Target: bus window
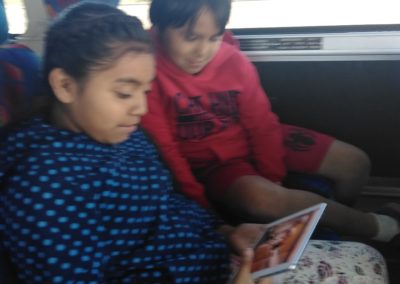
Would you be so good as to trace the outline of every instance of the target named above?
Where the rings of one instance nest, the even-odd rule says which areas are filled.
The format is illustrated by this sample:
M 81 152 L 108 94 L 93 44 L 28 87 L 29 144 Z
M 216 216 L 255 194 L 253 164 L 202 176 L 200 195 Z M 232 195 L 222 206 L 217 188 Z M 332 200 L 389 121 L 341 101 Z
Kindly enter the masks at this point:
M 150 23 L 149 16 L 148 18 L 150 0 L 120 0 L 119 8 L 124 11 L 128 14 L 131 15 L 138 17 L 142 22 L 144 27 L 146 28 L 150 28 L 151 24 Z
M 23 0 L 4 0 L 4 3 L 8 22 L 9 28 L 9 33 L 12 34 L 24 34 L 27 29 L 27 19 L 25 5 Z
M 307 27 L 334 26 L 375 25 L 385 25 L 400 24 L 400 18 L 397 7 L 397 0 L 295 0 L 232 0 L 232 8 L 231 17 L 227 27 L 231 29 L 254 28 Z M 23 34 L 27 29 L 27 19 L 25 5 L 23 0 L 4 0 L 7 16 L 9 23 L 9 30 L 11 34 Z M 121 0 L 119 7 L 129 14 L 137 16 L 144 24 L 146 28 L 150 28 L 150 22 L 148 16 L 148 12 L 150 0 Z M 39 0 L 30 0 L 37 2 L 43 2 Z
M 252 28 L 303 27 L 330 26 L 378 25 L 383 25 L 400 24 L 400 18 L 397 7 L 397 0 L 305 0 L 233 0 L 230 20 L 227 27 L 231 29 Z M 136 16 L 144 22 L 145 27 L 149 27 L 148 10 L 150 0 L 121 0 L 120 8 L 130 14 Z
M 398 0 L 292 0 L 235 0 L 232 5 L 231 20 L 229 26 L 231 28 L 260 28 L 295 27 L 330 26 L 377 25 L 400 24 L 400 17 L 398 11 Z

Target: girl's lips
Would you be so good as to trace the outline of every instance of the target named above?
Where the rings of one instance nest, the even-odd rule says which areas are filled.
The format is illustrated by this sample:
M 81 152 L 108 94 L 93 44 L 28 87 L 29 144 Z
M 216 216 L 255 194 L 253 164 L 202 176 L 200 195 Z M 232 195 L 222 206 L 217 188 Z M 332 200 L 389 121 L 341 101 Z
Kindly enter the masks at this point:
M 121 125 L 120 127 L 125 130 L 129 132 L 132 132 L 136 130 L 137 129 L 137 125 L 135 124 L 131 124 L 133 125 Z

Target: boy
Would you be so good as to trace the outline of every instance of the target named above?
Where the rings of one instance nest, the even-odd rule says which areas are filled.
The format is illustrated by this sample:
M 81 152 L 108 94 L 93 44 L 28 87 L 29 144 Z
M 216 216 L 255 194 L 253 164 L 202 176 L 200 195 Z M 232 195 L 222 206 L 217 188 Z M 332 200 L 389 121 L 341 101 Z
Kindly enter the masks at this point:
M 295 152 L 284 148 L 282 132 L 287 132 L 278 122 L 277 117 L 271 111 L 269 102 L 260 85 L 256 70 L 246 57 L 235 48 L 221 41 L 229 17 L 231 4 L 229 0 L 153 0 L 150 9 L 150 18 L 154 26 L 153 33 L 158 47 L 157 74 L 149 99 L 149 114 L 145 116 L 143 124 L 155 141 L 181 188 L 188 196 L 206 206 L 203 184 L 207 191 L 207 196 L 222 208 L 244 220 L 256 222 L 266 222 L 320 202 L 329 203 L 322 223 L 345 234 L 355 235 L 389 241 L 400 232 L 397 220 L 389 216 L 366 214 L 308 192 L 283 188 L 280 183 L 287 170 L 293 170 L 321 174 L 334 180 L 337 185 L 335 194 L 337 199 L 344 202 L 351 202 L 369 174 L 369 160 L 363 152 L 355 147 L 327 136 L 310 131 L 309 135 L 314 136 L 315 145 L 304 154 L 290 157 Z M 391 205 L 396 213 L 400 210 L 398 205 Z

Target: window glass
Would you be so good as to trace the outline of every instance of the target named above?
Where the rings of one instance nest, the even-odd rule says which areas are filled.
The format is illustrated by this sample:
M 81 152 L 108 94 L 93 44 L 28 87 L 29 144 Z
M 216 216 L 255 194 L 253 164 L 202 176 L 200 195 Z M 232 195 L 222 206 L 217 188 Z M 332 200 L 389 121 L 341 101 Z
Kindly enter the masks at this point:
M 233 0 L 231 17 L 227 28 L 253 28 L 296 27 L 331 26 L 358 25 L 377 25 L 400 24 L 400 14 L 398 8 L 398 0 Z M 139 17 L 147 28 L 150 26 L 148 15 L 148 6 L 151 0 L 121 0 L 120 7 L 128 13 Z
M 142 21 L 143 25 L 145 28 L 149 28 L 151 26 L 148 14 L 150 0 L 120 0 L 119 8 L 127 13 L 127 14 L 136 16 L 137 17 Z
M 4 0 L 5 7 L 9 28 L 9 33 L 12 34 L 24 34 L 27 28 L 27 19 L 24 1 L 22 0 Z M 32 1 L 34 0 L 30 0 L 28 1 Z
M 398 10 L 398 0 L 233 0 L 231 17 L 227 28 L 294 27 L 331 26 L 354 25 L 377 25 L 400 24 L 400 14 Z M 23 34 L 27 28 L 27 19 L 25 7 L 23 0 L 4 0 L 9 26 L 9 32 L 13 34 Z M 143 23 L 146 28 L 150 27 L 150 22 L 148 16 L 148 11 L 150 0 L 120 0 L 120 8 L 129 14 L 137 16 Z M 43 9 L 41 0 L 28 0 L 39 2 L 38 8 Z
M 233 2 L 231 18 L 230 24 L 230 28 L 246 28 L 269 27 L 298 27 L 321 26 L 363 25 L 400 24 L 400 14 L 398 10 L 398 0 L 238 0 Z

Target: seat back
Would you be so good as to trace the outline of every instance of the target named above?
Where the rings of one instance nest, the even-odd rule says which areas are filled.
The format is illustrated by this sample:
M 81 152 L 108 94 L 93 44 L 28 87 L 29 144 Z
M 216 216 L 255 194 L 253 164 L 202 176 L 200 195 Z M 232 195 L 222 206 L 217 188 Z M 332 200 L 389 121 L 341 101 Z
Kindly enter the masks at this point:
M 14 119 L 28 110 L 32 103 L 34 96 L 38 94 L 40 90 L 40 86 L 41 82 L 40 77 L 40 61 L 38 56 L 31 50 L 27 46 L 15 44 L 0 47 L 0 129 Z

